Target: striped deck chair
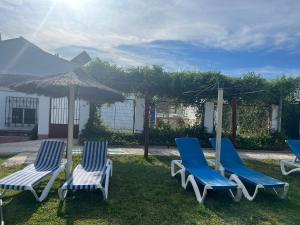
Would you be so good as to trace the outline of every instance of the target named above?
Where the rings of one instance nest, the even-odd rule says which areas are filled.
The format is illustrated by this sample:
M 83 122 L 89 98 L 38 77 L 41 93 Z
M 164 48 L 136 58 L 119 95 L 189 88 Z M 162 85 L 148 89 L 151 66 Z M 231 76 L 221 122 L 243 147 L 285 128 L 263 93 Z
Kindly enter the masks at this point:
M 71 177 L 68 179 L 58 191 L 59 197 L 63 201 L 66 197 L 68 190 L 92 190 L 99 189 L 102 191 L 103 197 L 106 200 L 108 197 L 109 177 L 112 176 L 112 161 L 107 158 L 107 148 L 108 144 L 107 141 L 89 141 L 84 143 L 82 162 L 74 170 Z
M 21 170 L 1 179 L 0 182 L 0 189 L 4 190 L 0 195 L 1 199 L 7 190 L 27 190 L 31 191 L 38 202 L 42 202 L 47 196 L 54 182 L 59 174 L 64 171 L 66 162 L 62 161 L 65 145 L 63 141 L 44 141 L 41 145 L 34 163 L 28 166 Z M 34 189 L 34 186 L 38 185 L 40 182 L 49 177 L 50 175 L 51 178 L 39 197 Z

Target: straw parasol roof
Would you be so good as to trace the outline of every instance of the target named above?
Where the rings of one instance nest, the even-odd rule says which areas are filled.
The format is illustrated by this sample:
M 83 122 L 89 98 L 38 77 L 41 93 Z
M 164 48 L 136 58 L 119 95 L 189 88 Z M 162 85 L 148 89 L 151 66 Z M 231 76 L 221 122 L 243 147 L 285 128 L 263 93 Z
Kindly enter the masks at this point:
M 86 73 L 80 68 L 78 68 L 72 72 L 68 72 L 63 74 L 51 76 L 43 77 L 44 78 L 36 77 L 34 79 L 21 82 L 10 86 L 14 90 L 31 94 L 35 94 L 48 96 L 55 97 L 61 97 L 68 96 L 69 92 L 69 87 L 75 87 L 76 91 L 76 95 L 82 99 L 92 102 L 97 103 L 111 103 L 125 100 L 124 96 L 120 93 L 100 83 L 94 78 Z

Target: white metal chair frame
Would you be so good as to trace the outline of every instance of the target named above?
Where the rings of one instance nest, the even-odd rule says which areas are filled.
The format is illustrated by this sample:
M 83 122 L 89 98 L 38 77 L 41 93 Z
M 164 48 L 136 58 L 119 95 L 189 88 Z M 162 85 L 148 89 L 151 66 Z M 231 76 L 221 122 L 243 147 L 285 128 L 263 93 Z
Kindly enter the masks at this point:
M 252 195 L 249 192 L 239 177 L 235 174 L 231 174 L 229 177 L 229 180 L 231 180 L 238 184 L 241 187 L 242 191 L 243 194 L 246 199 L 250 201 L 253 201 L 257 194 L 259 189 L 263 189 L 265 188 L 263 185 L 259 184 L 255 186 L 255 189 Z M 279 198 L 284 199 L 288 193 L 289 185 L 288 183 L 285 183 L 284 187 L 282 192 L 280 193 L 274 188 L 272 188 L 273 190 Z M 223 176 L 225 176 L 225 169 L 221 164 L 220 166 L 220 171 Z M 208 160 L 208 162 L 210 165 L 214 165 L 216 161 L 212 160 Z
M 300 171 L 300 161 L 296 159 L 294 160 L 282 160 L 280 161 L 280 165 L 281 171 L 283 175 L 288 175 L 294 172 Z M 286 170 L 286 166 L 297 167 L 295 168 L 294 168 L 288 171 Z
M 31 191 L 37 201 L 40 202 L 44 201 L 45 199 L 48 195 L 56 179 L 59 175 L 59 174 L 65 170 L 66 162 L 65 158 L 64 160 L 63 158 L 61 165 L 52 173 L 46 176 L 38 182 L 36 183 L 32 186 L 25 187 L 24 191 L 25 190 L 27 190 Z M 40 196 L 39 197 L 36 191 L 35 192 L 34 186 L 36 186 L 48 178 L 50 175 L 51 177 L 47 184 L 43 190 Z M 1 200 L 4 196 L 7 190 L 5 190 L 1 193 L 0 194 L 0 198 Z
M 171 176 L 173 177 L 179 173 L 180 173 L 181 177 L 181 185 L 185 190 L 190 182 L 192 186 L 197 200 L 201 204 L 204 200 L 207 194 L 207 190 L 213 189 L 214 188 L 209 185 L 204 185 L 204 188 L 202 194 L 201 194 L 196 181 L 193 175 L 192 174 L 188 175 L 187 179 L 185 181 L 185 176 L 186 170 L 182 163 L 182 160 L 172 160 L 171 163 Z M 236 193 L 234 194 L 232 190 L 229 189 L 229 192 L 234 201 L 236 202 L 240 201 L 240 200 L 242 196 L 242 191 L 239 185 L 240 184 L 237 184 L 238 186 Z M 175 166 L 179 167 L 179 170 L 176 171 L 176 170 Z
M 113 164 L 112 160 L 108 159 L 107 160 L 104 174 L 106 175 L 104 176 L 102 176 L 102 178 L 100 182 L 97 186 L 96 189 L 100 189 L 103 195 L 104 200 L 107 200 L 108 198 L 109 179 L 112 175 L 113 169 Z M 67 187 L 63 185 L 62 187 L 58 189 L 58 194 L 61 201 L 64 201 L 67 195 L 68 191 Z M 105 180 L 103 179 L 105 176 Z M 103 187 L 103 183 L 104 181 L 104 185 Z

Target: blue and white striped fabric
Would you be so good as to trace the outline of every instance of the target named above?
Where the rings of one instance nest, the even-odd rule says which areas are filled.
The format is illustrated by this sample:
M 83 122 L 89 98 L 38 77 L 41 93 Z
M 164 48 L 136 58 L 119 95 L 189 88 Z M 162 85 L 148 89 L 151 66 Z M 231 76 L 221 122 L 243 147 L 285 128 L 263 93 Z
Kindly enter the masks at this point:
M 75 190 L 90 190 L 99 188 L 101 183 L 106 166 L 107 156 L 107 145 L 108 145 L 107 141 L 101 141 L 97 142 L 95 141 L 91 141 L 84 144 L 83 153 L 82 164 L 77 166 L 73 172 L 72 176 L 68 180 L 63 186 L 64 189 Z
M 44 141 L 39 149 L 37 157 L 34 164 L 32 164 L 19 171 L 16 172 L 0 180 L 0 188 L 3 189 L 26 190 L 28 190 L 40 181 L 45 177 L 53 173 L 60 165 L 64 150 L 65 146 L 64 142 L 58 141 Z
M 64 150 L 65 148 L 65 143 L 62 141 L 44 141 L 41 145 L 36 159 L 34 163 L 35 168 L 40 171 L 45 171 L 54 170 L 58 168 L 62 159 Z

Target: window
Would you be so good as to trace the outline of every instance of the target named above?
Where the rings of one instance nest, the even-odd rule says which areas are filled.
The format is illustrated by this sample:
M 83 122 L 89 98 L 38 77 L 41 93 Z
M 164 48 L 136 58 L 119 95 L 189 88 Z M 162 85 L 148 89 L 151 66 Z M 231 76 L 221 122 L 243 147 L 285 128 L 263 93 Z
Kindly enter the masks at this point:
M 36 122 L 36 109 L 24 109 L 24 124 L 35 124 Z
M 5 125 L 11 127 L 11 126 L 18 127 L 24 127 L 26 126 L 31 127 L 37 124 L 37 114 L 38 102 L 38 98 L 16 97 L 7 96 L 6 98 L 5 115 Z
M 18 124 L 16 123 L 22 123 L 23 121 L 23 109 L 21 108 L 13 108 L 12 111 L 12 123 Z

